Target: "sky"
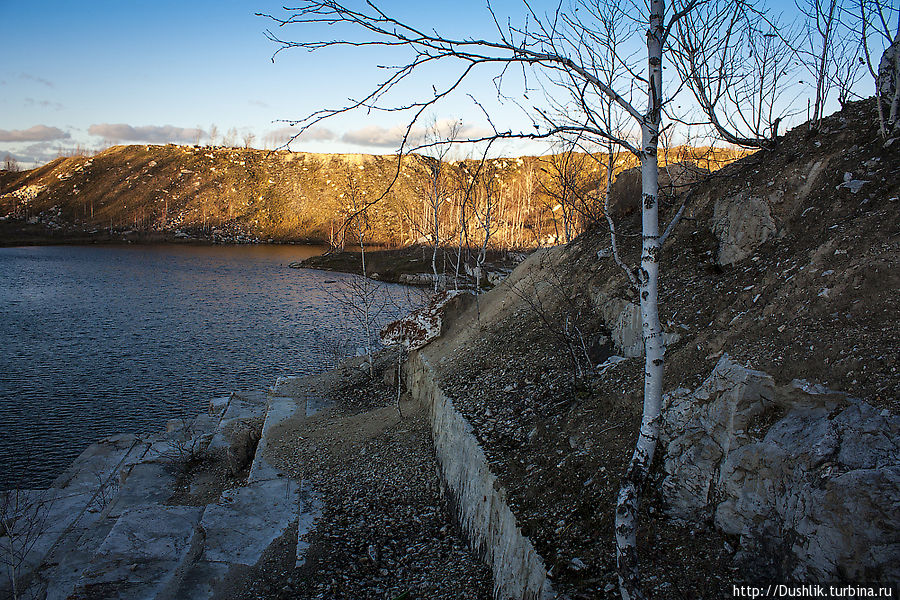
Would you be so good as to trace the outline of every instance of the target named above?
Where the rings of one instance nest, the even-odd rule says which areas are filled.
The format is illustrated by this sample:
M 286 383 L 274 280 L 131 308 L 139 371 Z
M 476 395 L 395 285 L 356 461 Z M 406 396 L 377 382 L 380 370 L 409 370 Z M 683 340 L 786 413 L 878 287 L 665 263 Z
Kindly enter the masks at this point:
M 242 145 L 245 133 L 254 134 L 253 147 L 274 146 L 272 133 L 287 126 L 279 120 L 299 119 L 323 107 L 337 106 L 374 85 L 385 72 L 376 68 L 379 58 L 393 65 L 392 58 L 376 51 L 335 50 L 316 54 L 294 49 L 271 59 L 278 46 L 264 36 L 275 23 L 254 13 L 284 14 L 281 3 L 264 0 L 249 1 L 93 0 L 89 2 L 0 0 L 0 45 L 5 56 L 0 69 L 0 153 L 9 152 L 24 166 L 45 162 L 76 146 L 94 149 L 117 143 L 195 143 L 207 143 L 213 124 L 218 131 L 218 143 L 230 128 L 238 129 L 237 143 Z M 402 115 L 356 113 L 331 121 L 290 146 L 298 151 L 392 153 L 406 122 Z M 417 12 L 422 2 L 387 2 L 383 4 L 403 14 L 416 13 L 421 24 L 441 23 L 442 31 L 474 34 L 472 11 L 481 11 L 488 26 L 484 1 L 430 2 L 427 14 Z M 441 114 L 428 114 L 430 121 L 461 120 L 472 130 L 484 122 L 479 109 L 466 99 L 449 104 Z M 295 28 L 278 32 L 294 38 L 303 35 L 333 35 L 327 28 Z M 471 87 L 492 94 L 489 79 L 483 78 Z
M 41 164 L 74 147 L 96 150 L 116 143 L 207 143 L 215 125 L 218 144 L 232 127 L 238 131 L 234 143 L 241 145 L 246 134 L 254 135 L 253 147 L 274 147 L 285 140 L 283 120 L 300 119 L 321 108 L 340 106 L 373 87 L 385 74 L 376 65 L 395 64 L 402 57 L 378 48 L 334 49 L 313 53 L 295 49 L 272 55 L 279 47 L 264 35 L 275 23 L 254 13 L 285 14 L 280 2 L 269 0 L 155 0 L 93 0 L 89 2 L 0 0 L 0 44 L 4 57 L 0 69 L 0 156 L 9 152 L 24 167 Z M 358 111 L 326 122 L 290 146 L 294 151 L 393 153 L 407 121 L 402 114 Z M 444 36 L 491 36 L 495 30 L 483 0 L 426 1 L 384 0 L 379 5 L 425 28 L 436 27 Z M 478 98 L 498 128 L 527 128 L 530 123 L 512 103 L 500 104 L 489 75 L 474 77 L 465 91 Z M 437 122 L 461 121 L 469 134 L 488 131 L 481 109 L 464 93 L 458 93 L 425 119 Z M 289 39 L 330 39 L 338 33 L 324 26 L 294 26 L 277 32 Z M 451 72 L 442 68 L 414 80 L 398 93 L 419 93 L 430 88 L 430 78 L 448 77 Z M 522 15 L 521 0 L 498 0 L 491 3 L 498 14 Z M 520 142 L 500 152 L 514 155 L 540 151 L 544 148 Z

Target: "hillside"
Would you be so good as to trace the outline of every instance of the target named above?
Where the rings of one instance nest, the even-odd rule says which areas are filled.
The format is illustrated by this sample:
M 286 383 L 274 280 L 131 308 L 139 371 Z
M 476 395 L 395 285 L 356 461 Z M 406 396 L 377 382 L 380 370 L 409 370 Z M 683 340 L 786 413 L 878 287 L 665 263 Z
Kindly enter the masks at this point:
M 434 296 L 430 306 L 386 328 L 384 341 L 414 340 L 404 361 L 396 346 L 369 357 L 352 358 L 321 376 L 280 378 L 268 392 L 242 392 L 215 399 L 192 423 L 173 423 L 157 437 L 113 436 L 90 446 L 50 490 L 53 528 L 38 534 L 36 568 L 25 581 L 42 598 L 42 584 L 59 597 L 186 598 L 551 598 L 587 600 L 619 598 L 613 535 L 615 500 L 640 424 L 643 381 L 642 336 L 637 294 L 610 254 L 610 232 L 597 227 L 565 245 L 537 249 L 492 289 L 477 296 L 459 291 Z M 642 584 L 648 600 L 714 600 L 764 594 L 769 584 L 792 584 L 780 597 L 801 597 L 829 584 L 840 585 L 837 597 L 889 597 L 900 580 L 900 364 L 900 218 L 900 159 L 893 142 L 880 140 L 872 102 L 857 102 L 825 120 L 818 131 L 799 126 L 779 140 L 778 147 L 743 158 L 709 177 L 688 195 L 667 194 L 660 203 L 666 223 L 684 205 L 683 218 L 662 250 L 660 310 L 668 344 L 659 447 L 641 500 L 638 537 Z M 636 200 L 621 190 L 617 229 L 623 258 L 633 265 L 640 245 L 640 216 L 627 208 Z
M 873 104 L 863 101 L 827 119 L 819 133 L 800 127 L 785 135 L 778 147 L 735 162 L 698 189 L 666 248 L 661 263 L 661 318 L 667 332 L 664 432 L 642 510 L 639 540 L 644 581 L 651 598 L 731 598 L 734 583 L 856 581 L 897 581 L 900 518 L 896 500 L 900 469 L 900 342 L 900 155 L 879 138 Z M 415 371 L 428 373 L 470 424 L 521 528 L 542 558 L 555 590 L 572 598 L 617 598 L 613 529 L 615 497 L 640 424 L 643 365 L 636 298 L 620 268 L 608 256 L 609 234 L 600 228 L 567 245 L 536 252 L 508 278 L 446 326 L 444 335 L 421 350 Z M 640 238 L 637 214 L 619 222 L 624 254 L 633 263 Z M 679 204 L 676 198 L 663 211 L 667 221 Z
M 63 157 L 36 169 L 17 173 L 0 172 L 0 243 L 20 243 L 74 240 L 145 241 L 192 239 L 225 243 L 243 243 L 263 241 L 318 241 L 340 246 L 345 237 L 342 227 L 347 217 L 383 194 L 398 174 L 396 156 L 318 154 L 227 148 L 134 145 L 113 147 L 94 156 Z M 564 161 L 558 157 L 495 159 L 482 166 L 471 160 L 442 164 L 436 177 L 432 159 L 413 155 L 405 157 L 400 174 L 388 195 L 368 209 L 365 236 L 368 241 L 394 246 L 427 241 L 432 232 L 429 196 L 448 197 L 439 207 L 440 239 L 456 238 L 460 232 L 459 210 L 463 205 L 471 244 L 480 238 L 475 210 L 492 216 L 491 245 L 499 248 L 528 247 L 562 240 L 564 230 L 581 230 L 596 207 L 605 176 L 597 162 L 583 154 Z M 672 161 L 690 160 L 712 170 L 734 159 L 735 152 L 679 147 L 671 152 Z M 619 156 L 616 171 L 634 166 L 632 156 Z M 575 195 L 564 191 L 567 187 L 579 191 Z

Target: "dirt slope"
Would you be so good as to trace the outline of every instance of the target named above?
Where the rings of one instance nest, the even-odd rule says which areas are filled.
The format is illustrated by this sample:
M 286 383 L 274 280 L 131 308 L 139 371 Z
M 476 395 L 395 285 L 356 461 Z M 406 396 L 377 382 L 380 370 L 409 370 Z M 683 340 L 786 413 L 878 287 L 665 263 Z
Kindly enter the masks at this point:
M 661 319 L 668 332 L 678 334 L 668 346 L 665 390 L 698 387 L 725 351 L 740 363 L 771 373 L 779 386 L 800 378 L 844 392 L 895 415 L 900 409 L 898 365 L 900 330 L 900 201 L 900 140 L 886 146 L 877 134 L 877 119 L 872 102 L 860 102 L 825 120 L 819 133 L 799 127 L 781 139 L 778 148 L 753 155 L 726 168 L 696 191 L 663 254 L 661 269 Z M 609 232 L 600 230 L 582 236 L 571 245 L 538 252 L 457 321 L 447 336 L 425 348 L 444 388 L 473 425 L 523 529 L 547 561 L 557 589 L 575 598 L 616 598 L 613 508 L 620 479 L 634 444 L 642 397 L 642 359 L 631 358 L 594 373 L 587 370 L 586 352 L 594 366 L 616 353 L 599 304 L 636 302 L 623 271 L 610 259 L 596 256 L 609 248 Z M 647 589 L 652 598 L 728 598 L 733 583 L 779 577 L 781 556 L 775 554 L 737 561 L 738 542 L 717 532 L 710 523 L 677 524 L 661 516 L 665 507 L 651 482 L 646 491 L 639 541 Z M 618 223 L 622 253 L 633 264 L 637 258 L 640 233 L 637 214 Z M 673 215 L 684 196 L 663 205 L 664 223 Z

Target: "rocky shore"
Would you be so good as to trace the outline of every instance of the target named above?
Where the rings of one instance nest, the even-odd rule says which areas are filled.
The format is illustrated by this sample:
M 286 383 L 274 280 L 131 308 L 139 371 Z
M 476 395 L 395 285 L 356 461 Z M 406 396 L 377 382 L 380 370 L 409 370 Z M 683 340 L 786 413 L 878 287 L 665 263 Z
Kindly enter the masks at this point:
M 311 598 L 366 597 L 490 598 L 491 574 L 469 550 L 440 493 L 433 448 L 421 408 L 404 399 L 400 416 L 394 386 L 370 381 L 357 358 L 322 376 L 281 380 L 268 392 L 237 393 L 210 401 L 209 410 L 190 422 L 172 421 L 166 432 L 155 436 L 118 435 L 90 446 L 49 489 L 3 492 L 4 518 L 13 523 L 12 536 L 0 536 L 0 555 L 12 576 L 0 582 L 0 591 L 19 597 L 56 598 Z M 379 372 L 396 370 L 396 357 L 383 352 L 378 362 Z

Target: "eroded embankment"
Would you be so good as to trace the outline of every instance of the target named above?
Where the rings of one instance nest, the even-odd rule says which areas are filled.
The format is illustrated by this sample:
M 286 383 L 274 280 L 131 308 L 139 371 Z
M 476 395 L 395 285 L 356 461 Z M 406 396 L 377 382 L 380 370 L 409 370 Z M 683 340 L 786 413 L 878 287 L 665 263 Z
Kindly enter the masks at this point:
M 429 417 L 436 455 L 441 471 L 441 478 L 444 489 L 455 506 L 455 514 L 470 543 L 491 567 L 494 581 L 494 594 L 496 598 L 541 599 L 554 597 L 544 563 L 531 542 L 522 532 L 506 500 L 506 492 L 490 469 L 485 455 L 472 432 L 472 427 L 454 407 L 452 402 L 441 390 L 426 356 L 420 352 L 413 352 L 403 367 L 408 389 L 414 398 L 423 405 Z

